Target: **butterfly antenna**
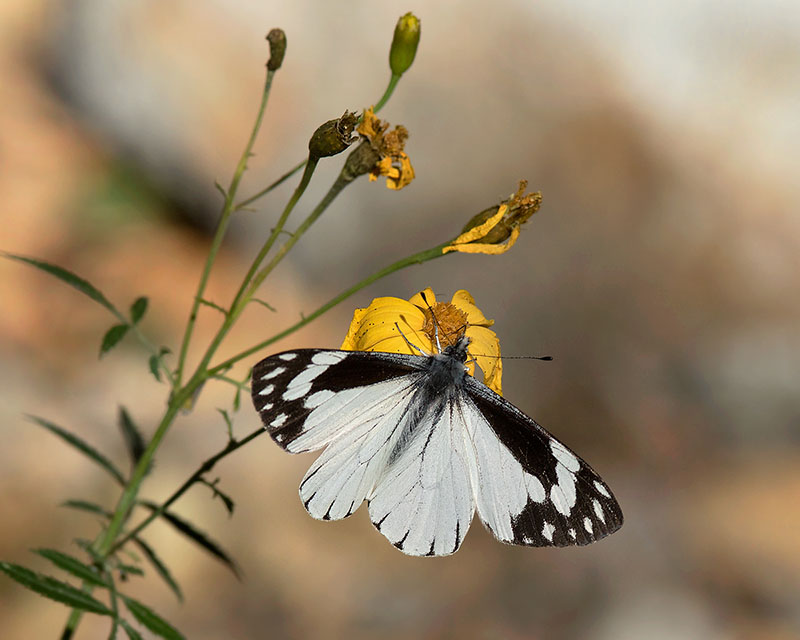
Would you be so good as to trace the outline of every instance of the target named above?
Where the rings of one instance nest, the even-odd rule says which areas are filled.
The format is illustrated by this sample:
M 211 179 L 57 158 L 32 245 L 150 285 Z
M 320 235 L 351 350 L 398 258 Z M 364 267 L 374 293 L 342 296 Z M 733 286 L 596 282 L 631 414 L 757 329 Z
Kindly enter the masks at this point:
M 420 292 L 420 294 L 427 307 L 430 312 L 431 316 L 434 326 L 434 336 L 436 341 L 436 345 L 438 353 L 442 353 L 442 349 L 441 344 L 439 337 L 439 332 L 440 326 L 431 306 L 428 302 L 424 292 Z
M 395 321 L 395 325 L 398 331 L 410 348 L 417 351 L 421 354 L 427 355 L 425 351 L 416 345 L 411 342 L 406 336 L 400 328 L 398 323 Z

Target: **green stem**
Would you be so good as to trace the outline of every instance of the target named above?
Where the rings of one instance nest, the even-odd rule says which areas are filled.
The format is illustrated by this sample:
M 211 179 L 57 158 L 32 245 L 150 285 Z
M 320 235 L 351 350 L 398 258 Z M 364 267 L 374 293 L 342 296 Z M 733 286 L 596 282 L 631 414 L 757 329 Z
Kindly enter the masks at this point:
M 234 211 L 241 210 L 262 197 L 280 185 L 294 175 L 305 166 L 307 161 L 305 160 L 300 162 L 278 179 L 260 191 L 237 204 L 234 208 Z M 388 85 L 384 93 L 374 107 L 374 113 L 377 113 L 384 106 L 391 96 L 401 76 L 392 75 Z
M 306 189 L 317 165 L 319 159 L 310 155 L 304 173 L 298 185 L 267 240 L 253 261 L 239 288 L 229 309 L 229 315 L 233 315 L 250 283 L 263 261 L 281 233 L 289 216 L 300 198 Z
M 391 96 L 401 76 L 393 74 L 390 79 L 389 83 L 383 95 L 378 102 L 374 105 L 374 113 L 377 113 L 384 106 Z
M 161 504 L 157 510 L 153 511 L 138 525 L 113 545 L 108 554 L 114 553 L 146 527 L 154 520 L 160 516 L 194 484 L 213 468 L 218 461 L 230 454 L 265 432 L 264 427 L 259 428 L 241 440 L 229 442 L 226 448 L 204 461 L 200 466 L 166 501 Z
M 451 243 L 448 242 L 418 253 L 398 261 L 369 276 L 341 293 L 314 311 L 286 329 L 266 340 L 252 347 L 247 349 L 208 370 L 208 375 L 212 376 L 231 367 L 243 359 L 267 347 L 300 329 L 365 287 L 388 275 L 414 264 L 420 264 L 442 256 L 442 249 Z
M 203 294 L 207 285 L 215 259 L 227 231 L 231 216 L 235 209 L 233 205 L 240 182 L 247 167 L 247 162 L 251 155 L 253 146 L 262 123 L 275 71 L 268 70 L 259 108 L 255 122 L 249 138 L 232 178 L 228 189 L 220 218 L 198 286 L 194 299 L 182 341 L 175 375 L 173 387 L 180 387 L 189 346 L 191 340 Z

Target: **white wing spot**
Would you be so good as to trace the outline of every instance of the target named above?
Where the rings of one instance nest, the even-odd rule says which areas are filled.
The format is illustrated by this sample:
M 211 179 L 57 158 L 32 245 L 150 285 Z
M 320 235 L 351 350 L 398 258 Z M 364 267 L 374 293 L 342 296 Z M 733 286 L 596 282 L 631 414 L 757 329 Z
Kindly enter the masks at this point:
M 342 361 L 347 356 L 347 352 L 336 352 L 325 351 L 314 354 L 311 359 L 314 364 L 330 366 Z
M 571 539 L 574 540 L 576 539 L 576 532 L 574 528 L 570 528 L 568 531 L 568 534 Z
M 593 534 L 593 527 L 591 519 L 589 517 L 585 517 L 583 521 L 584 527 L 589 534 Z
M 594 481 L 595 488 L 603 495 L 608 498 L 612 498 L 610 494 L 606 488 L 602 483 L 598 481 Z
M 593 505 L 594 511 L 596 515 L 601 522 L 605 524 L 605 516 L 599 501 L 597 499 L 593 499 Z
M 542 534 L 550 543 L 553 539 L 553 534 L 555 530 L 555 526 L 550 523 L 545 522 L 542 530 Z
M 334 392 L 330 390 L 321 390 L 309 396 L 304 402 L 304 406 L 309 409 L 313 409 L 319 406 L 334 396 Z
M 277 367 L 262 377 L 261 380 L 263 381 L 271 379 L 277 376 L 287 370 L 283 367 Z
M 311 384 L 314 380 L 328 369 L 328 365 L 312 365 L 307 366 L 303 371 L 290 381 L 283 395 L 283 399 L 288 401 L 297 399 L 307 394 L 311 388 Z
M 291 361 L 297 357 L 297 353 L 284 353 L 277 356 L 282 360 L 287 361 Z
M 269 411 L 274 406 L 273 403 L 266 403 L 261 409 L 262 413 L 264 411 Z
M 525 472 L 524 477 L 525 486 L 530 499 L 538 503 L 544 502 L 546 495 L 544 488 L 541 482 L 537 477 Z
M 269 424 L 273 428 L 277 428 L 281 426 L 285 423 L 288 418 L 287 414 L 281 413 Z
M 271 394 L 274 389 L 274 385 L 270 384 L 259 392 L 259 395 L 266 396 Z
M 565 516 L 569 516 L 571 509 L 564 495 L 562 488 L 558 485 L 552 485 L 550 493 L 550 499 L 557 511 Z
M 577 472 L 580 468 L 580 463 L 576 456 L 569 451 L 560 443 L 554 439 L 550 439 L 550 444 L 551 450 L 556 459 L 570 471 Z

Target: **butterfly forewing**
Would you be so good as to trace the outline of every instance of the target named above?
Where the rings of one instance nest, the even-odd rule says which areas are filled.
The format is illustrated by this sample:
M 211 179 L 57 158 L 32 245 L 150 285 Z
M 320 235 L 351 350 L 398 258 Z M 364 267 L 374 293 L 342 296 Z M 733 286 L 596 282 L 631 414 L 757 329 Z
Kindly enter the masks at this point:
M 252 388 L 253 402 L 273 440 L 289 452 L 298 453 L 327 447 L 307 472 L 300 486 L 301 501 L 312 516 L 321 519 L 338 519 L 351 515 L 366 498 L 373 523 L 394 546 L 411 555 L 446 555 L 458 550 L 476 509 L 481 519 L 499 540 L 514 544 L 537 546 L 561 546 L 587 544 L 612 533 L 622 525 L 622 512 L 607 486 L 589 466 L 529 417 L 465 372 L 466 341 L 435 356 L 305 349 L 272 355 L 254 366 Z

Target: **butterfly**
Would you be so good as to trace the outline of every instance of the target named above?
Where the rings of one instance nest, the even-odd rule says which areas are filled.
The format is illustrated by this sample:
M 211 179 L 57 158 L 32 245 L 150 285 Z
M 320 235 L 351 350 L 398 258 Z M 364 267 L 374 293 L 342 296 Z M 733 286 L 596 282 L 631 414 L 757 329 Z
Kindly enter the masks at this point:
M 429 355 L 311 349 L 292 350 L 269 356 L 255 365 L 252 376 L 252 399 L 267 431 L 278 445 L 292 454 L 325 449 L 305 474 L 298 492 L 309 515 L 326 521 L 349 517 L 366 499 L 372 524 L 398 549 L 412 556 L 443 556 L 457 552 L 476 512 L 497 540 L 511 544 L 533 546 L 587 545 L 616 531 L 623 524 L 622 510 L 607 485 L 586 463 L 522 411 L 466 372 L 468 337 L 463 336 L 455 343 Z

